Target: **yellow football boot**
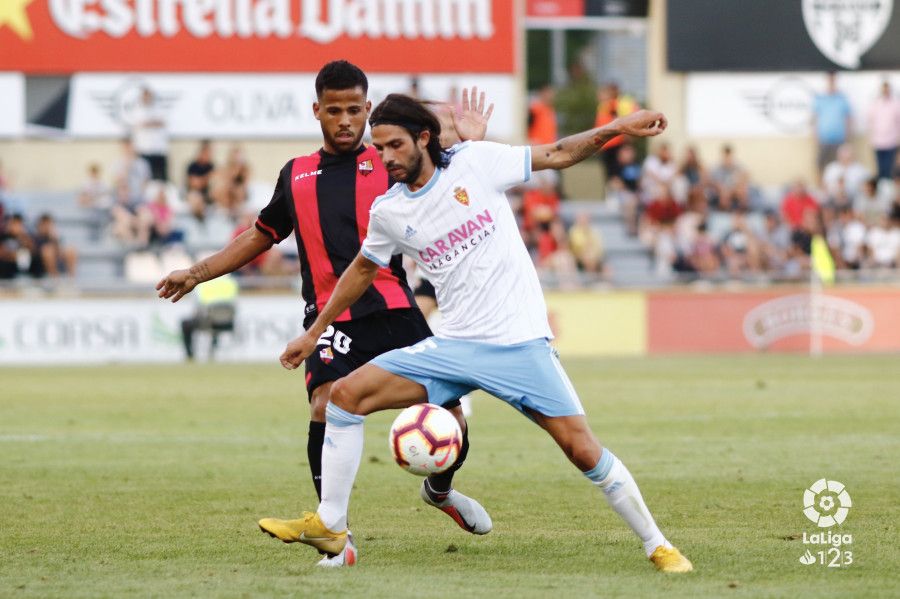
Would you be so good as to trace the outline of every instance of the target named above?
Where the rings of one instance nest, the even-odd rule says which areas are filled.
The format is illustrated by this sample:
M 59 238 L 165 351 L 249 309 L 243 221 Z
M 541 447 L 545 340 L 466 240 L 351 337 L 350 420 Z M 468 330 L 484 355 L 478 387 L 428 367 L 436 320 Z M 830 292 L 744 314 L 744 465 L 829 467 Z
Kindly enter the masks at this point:
M 675 547 L 667 547 L 659 545 L 649 557 L 658 570 L 668 573 L 685 573 L 693 571 L 692 563 Z
M 274 518 L 264 518 L 258 522 L 260 529 L 271 536 L 286 543 L 299 542 L 310 545 L 323 552 L 333 555 L 340 554 L 347 541 L 347 530 L 340 532 L 334 532 L 325 527 L 317 513 L 305 512 L 300 519 L 286 520 Z

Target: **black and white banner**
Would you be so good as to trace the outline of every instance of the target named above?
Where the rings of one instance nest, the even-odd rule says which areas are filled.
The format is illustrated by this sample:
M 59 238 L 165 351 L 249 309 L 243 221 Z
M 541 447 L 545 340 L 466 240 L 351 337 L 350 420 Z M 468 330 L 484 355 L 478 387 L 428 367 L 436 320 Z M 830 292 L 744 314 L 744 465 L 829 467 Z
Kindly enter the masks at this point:
M 314 87 L 315 74 L 282 75 L 206 74 L 75 74 L 72 79 L 68 113 L 68 133 L 75 137 L 112 138 L 126 134 L 129 114 L 137 104 L 141 89 L 146 86 L 154 92 L 160 104 L 170 135 L 176 138 L 296 138 L 321 136 L 321 129 L 311 110 L 316 98 Z M 516 135 L 515 114 L 507 108 L 515 105 L 516 87 L 512 75 L 424 75 L 418 78 L 419 93 L 424 98 L 441 101 L 450 98 L 454 90 L 461 92 L 463 86 L 477 85 L 497 107 L 490 122 L 488 133 L 491 138 L 510 139 Z M 410 79 L 408 75 L 370 75 L 369 80 L 369 97 L 374 105 L 389 93 L 409 91 Z
M 890 70 L 900 69 L 900 3 L 892 0 L 668 0 L 667 7 L 668 68 L 674 71 L 744 71 Z

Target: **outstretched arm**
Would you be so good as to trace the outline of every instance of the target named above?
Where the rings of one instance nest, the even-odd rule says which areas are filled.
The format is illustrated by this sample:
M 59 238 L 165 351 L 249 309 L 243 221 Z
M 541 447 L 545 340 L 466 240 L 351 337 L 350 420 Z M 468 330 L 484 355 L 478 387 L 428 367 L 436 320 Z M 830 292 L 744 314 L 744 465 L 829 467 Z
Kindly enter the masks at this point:
M 532 170 L 554 169 L 559 170 L 567 168 L 584 160 L 600 151 L 604 144 L 619 135 L 624 134 L 639 137 L 649 137 L 658 135 L 664 131 L 667 125 L 666 117 L 660 112 L 647 110 L 641 110 L 626 116 L 621 117 L 604 126 L 569 136 L 553 144 L 548 144 L 532 147 Z
M 234 239 L 224 248 L 215 254 L 193 265 L 190 269 L 178 270 L 172 272 L 161 280 L 156 286 L 159 297 L 165 299 L 172 298 L 172 303 L 176 302 L 192 290 L 199 284 L 237 270 L 273 246 L 273 241 L 269 236 L 252 227 Z
M 358 300 L 375 279 L 379 266 L 360 253 L 341 276 L 330 298 L 312 325 L 298 337 L 288 343 L 280 358 L 283 367 L 290 370 L 296 369 L 315 349 L 318 339 L 332 322 L 345 310 Z

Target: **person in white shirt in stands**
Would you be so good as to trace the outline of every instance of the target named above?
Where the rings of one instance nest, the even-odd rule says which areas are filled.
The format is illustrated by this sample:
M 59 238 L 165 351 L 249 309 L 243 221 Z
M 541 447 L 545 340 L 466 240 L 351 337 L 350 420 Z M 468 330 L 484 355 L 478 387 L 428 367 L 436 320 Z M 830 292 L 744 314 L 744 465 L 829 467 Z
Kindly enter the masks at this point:
M 853 149 L 849 144 L 844 144 L 837 149 L 837 159 L 827 164 L 822 175 L 822 182 L 827 194 L 831 197 L 838 195 L 843 191 L 848 197 L 853 198 L 859 193 L 866 180 L 870 178 L 870 174 L 864 165 L 857 160 Z M 839 186 L 843 180 L 843 189 Z
M 150 164 L 153 180 L 168 181 L 168 164 L 167 160 L 168 148 L 168 135 L 163 114 L 151 89 L 145 86 L 141 92 L 140 102 L 130 115 L 129 122 L 132 143 L 136 152 Z
M 670 544 L 654 521 L 630 472 L 607 448 L 603 448 L 589 428 L 579 399 L 549 342 L 552 337 L 541 287 L 533 264 L 523 242 L 504 191 L 530 179 L 533 170 L 565 168 L 596 155 L 607 141 L 621 134 L 649 137 L 662 133 L 668 124 L 662 113 L 643 110 L 551 144 L 517 147 L 488 142 L 465 142 L 442 153 L 439 142 L 440 123 L 418 100 L 392 93 L 371 113 L 372 141 L 395 184 L 372 204 L 368 233 L 356 258 L 342 275 L 332 295 L 313 324 L 287 346 L 280 360 L 285 369 L 295 369 L 315 350 L 317 341 L 327 326 L 369 286 L 379 268 L 399 252 L 412 257 L 433 283 L 444 318 L 438 333 L 414 345 L 383 354 L 346 377 L 335 382 L 326 411 L 326 441 L 323 451 L 322 499 L 316 512 L 295 520 L 264 519 L 259 526 L 265 530 L 275 524 L 294 528 L 300 541 L 325 551 L 338 553 L 347 541 L 346 522 L 350 494 L 362 455 L 364 415 L 380 410 L 400 408 L 427 401 L 436 404 L 479 388 L 503 400 L 545 429 L 579 470 L 603 492 L 609 504 L 639 536 L 646 555 L 661 572 L 690 572 L 692 563 Z

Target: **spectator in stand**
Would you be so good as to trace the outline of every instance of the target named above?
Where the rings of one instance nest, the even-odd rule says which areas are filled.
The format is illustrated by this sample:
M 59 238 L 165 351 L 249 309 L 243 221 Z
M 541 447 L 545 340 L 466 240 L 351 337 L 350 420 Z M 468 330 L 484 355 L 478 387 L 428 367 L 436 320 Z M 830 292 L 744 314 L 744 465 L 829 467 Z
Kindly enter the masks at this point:
M 839 181 L 843 180 L 844 191 L 851 198 L 856 196 L 867 179 L 871 177 L 868 169 L 857 160 L 852 146 L 846 144 L 838 147 L 836 160 L 827 164 L 822 176 L 823 185 L 828 196 L 838 195 L 840 191 Z
M 158 246 L 165 246 L 183 241 L 183 233 L 174 227 L 174 212 L 168 201 L 168 190 L 166 185 L 159 183 L 150 192 L 151 201 L 147 202 L 139 211 L 146 212 L 146 216 L 141 215 L 141 220 L 149 223 L 149 243 Z
M 206 209 L 213 201 L 210 192 L 211 177 L 214 170 L 214 165 L 212 161 L 212 149 L 210 140 L 202 140 L 196 156 L 187 167 L 187 184 L 186 199 L 191 213 L 197 220 L 202 222 L 205 218 Z
M 794 229 L 791 234 L 791 244 L 785 269 L 785 274 L 791 278 L 799 278 L 809 272 L 810 267 L 813 236 L 820 232 L 818 208 L 807 208 L 802 212 L 800 226 Z
M 116 240 L 128 247 L 146 247 L 149 243 L 152 223 L 149 211 L 143 209 L 143 200 L 132 201 L 131 192 L 127 180 L 123 179 L 116 184 L 113 207 L 109 210 L 112 221 L 111 226 L 112 233 Z
M 229 215 L 234 218 L 240 213 L 247 199 L 250 170 L 242 149 L 238 146 L 233 146 L 230 150 L 225 165 L 217 170 L 220 179 L 214 189 L 213 196 L 217 205 Z
M 830 205 L 839 210 L 845 207 L 852 207 L 853 199 L 847 192 L 843 177 L 841 175 L 837 180 L 831 191 L 825 190 L 825 203 Z
M 63 245 L 57 231 L 55 222 L 50 214 L 44 213 L 38 219 L 35 232 L 29 272 L 33 277 L 38 278 L 49 276 L 55 278 L 63 274 L 73 278 L 77 269 L 78 253 L 74 247 Z
M 126 139 L 121 142 L 122 156 L 117 163 L 114 170 L 114 178 L 117 197 L 122 191 L 119 187 L 120 182 L 124 182 L 127 192 L 128 203 L 135 205 L 141 203 L 144 198 L 144 191 L 151 178 L 151 169 L 149 163 L 143 158 L 137 154 L 131 141 Z
M 594 127 L 600 127 L 608 124 L 619 117 L 629 115 L 640 108 L 635 99 L 627 95 L 620 95 L 620 90 L 617 83 L 612 82 L 601 86 L 597 92 L 598 103 L 596 113 Z M 620 135 L 608 141 L 603 147 L 600 157 L 605 169 L 605 176 L 607 181 L 619 174 L 619 152 L 626 140 L 626 136 Z
M 804 214 L 809 211 L 817 214 L 819 206 L 817 202 L 807 190 L 804 180 L 798 180 L 791 187 L 789 191 L 782 200 L 781 210 L 785 223 L 793 230 L 801 229 L 804 221 Z
M 874 150 L 878 170 L 877 179 L 890 179 L 900 143 L 900 99 L 893 96 L 890 84 L 886 79 L 882 84 L 880 95 L 869 108 L 867 123 L 869 132 L 869 140 Z
M 522 212 L 523 216 L 523 228 L 528 236 L 536 237 L 540 226 L 545 223 L 550 223 L 558 218 L 560 201 L 557 191 L 557 173 L 553 171 L 538 171 L 533 173 L 532 180 L 523 192 Z
M 896 268 L 900 257 L 900 221 L 890 218 L 890 214 L 881 215 L 880 221 L 869 229 L 866 236 L 866 243 L 868 258 L 868 266 L 875 268 Z
M 690 192 L 687 202 L 687 209 L 678 216 L 674 224 L 674 231 L 677 250 L 682 257 L 687 257 L 692 254 L 696 240 L 700 233 L 701 225 L 706 230 L 705 224 L 708 213 L 708 204 L 702 189 L 694 186 Z M 694 270 L 689 267 L 688 271 Z
M 667 228 L 674 244 L 674 224 L 682 211 L 681 207 L 676 203 L 672 195 L 665 186 L 657 186 L 657 195 L 647 206 L 640 219 L 639 232 L 639 237 L 646 246 L 652 247 L 656 245 L 658 236 L 663 229 Z
M 813 107 L 813 122 L 818 146 L 817 159 L 817 165 L 820 174 L 827 164 L 835 159 L 838 148 L 851 138 L 852 126 L 852 112 L 850 104 L 845 95 L 837 89 L 836 74 L 832 72 L 827 75 L 826 92 L 815 96 Z
M 791 246 L 791 230 L 784 224 L 776 210 L 770 209 L 765 212 L 764 225 L 760 240 L 763 264 L 766 270 L 772 272 L 781 272 L 784 268 Z
M 748 212 L 759 212 L 765 209 L 765 200 L 760 191 L 756 186 L 751 183 L 749 173 L 745 171 L 738 176 L 733 192 L 731 208 L 732 210 Z
M 721 245 L 721 252 L 725 262 L 726 269 L 731 276 L 738 277 L 748 272 L 755 273 L 760 271 L 762 267 L 762 254 L 760 244 L 758 240 L 747 224 L 745 213 L 739 210 L 732 215 L 732 227 L 724 236 Z
M 140 101 L 129 118 L 129 124 L 131 131 L 131 139 L 135 151 L 148 162 L 151 168 L 151 178 L 155 180 L 168 181 L 168 135 L 163 113 L 152 90 L 148 87 L 144 87 L 141 91 Z
M 568 232 L 569 249 L 574 257 L 577 265 L 580 270 L 590 273 L 601 273 L 603 269 L 604 248 L 600 232 L 591 224 L 591 216 L 589 212 L 583 211 L 577 214 L 574 224 L 570 228 Z
M 570 289 L 578 286 L 577 267 L 576 260 L 570 249 L 564 224 L 557 219 L 549 223 L 549 227 L 544 231 L 542 226 L 542 231 L 538 246 L 539 254 L 543 254 L 538 265 L 542 269 L 552 272 L 556 275 L 559 287 L 563 289 Z
M 562 135 L 571 135 L 581 131 L 585 131 L 592 128 L 597 101 L 596 96 L 596 86 L 583 64 L 576 61 L 569 66 L 569 79 L 566 85 L 557 91 L 556 98 L 556 104 L 557 114 Z
M 690 146 L 685 150 L 685 154 L 679 166 L 677 175 L 674 182 L 673 191 L 677 201 L 682 204 L 687 204 L 689 198 L 694 189 L 699 188 L 704 194 L 709 184 L 709 177 L 697 154 L 696 148 Z
M 551 84 L 546 84 L 537 91 L 529 106 L 528 127 L 528 135 L 529 143 L 536 145 L 554 143 L 559 139 L 557 117 L 554 105 L 556 93 L 555 89 Z
M 841 267 L 857 270 L 862 266 L 865 256 L 865 245 L 867 230 L 865 225 L 851 207 L 838 208 L 838 221 L 840 228 L 840 244 L 841 250 L 839 254 Z
M 733 148 L 727 144 L 722 147 L 721 161 L 713 170 L 710 177 L 713 188 L 713 204 L 718 210 L 730 211 L 736 207 L 740 207 L 742 203 L 741 199 L 738 195 L 738 189 L 746 176 L 745 169 L 735 160 Z
M 6 218 L 0 231 L 0 279 L 13 279 L 21 272 L 26 272 L 30 266 L 30 258 L 35 246 L 34 242 L 25 225 L 23 217 L 18 214 L 12 214 Z
M 716 275 L 721 270 L 721 262 L 714 242 L 708 232 L 706 222 L 702 221 L 697 226 L 696 232 L 688 249 L 680 263 L 680 270 L 697 273 L 705 277 Z
M 853 203 L 853 209 L 857 214 L 865 225 L 869 227 L 876 225 L 882 221 L 882 217 L 889 214 L 891 206 L 891 198 L 882 193 L 879 193 L 878 186 L 878 178 L 873 178 L 866 181 L 863 185 L 860 191 L 856 196 Z
M 101 167 L 99 163 L 91 163 L 88 168 L 87 178 L 80 188 L 78 198 L 78 203 L 82 208 L 100 210 L 107 210 L 111 207 L 112 201 L 112 191 L 108 185 L 103 181 Z
M 678 167 L 672 158 L 670 146 L 666 143 L 659 143 L 656 148 L 655 152 L 646 158 L 642 168 L 641 192 L 645 199 L 657 198 L 663 195 L 670 195 L 671 185 L 678 171 Z
M 607 203 L 613 206 L 621 212 L 629 234 L 633 236 L 637 235 L 639 208 L 638 192 L 641 179 L 641 166 L 637 159 L 634 147 L 627 142 L 620 149 L 618 153 L 618 175 L 609 180 L 606 193 Z

